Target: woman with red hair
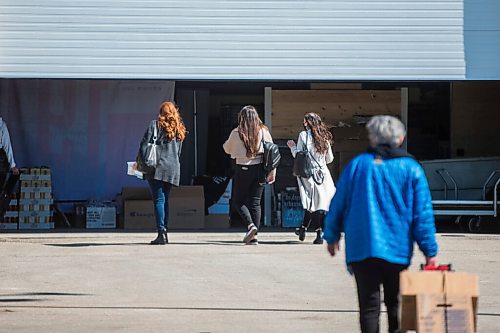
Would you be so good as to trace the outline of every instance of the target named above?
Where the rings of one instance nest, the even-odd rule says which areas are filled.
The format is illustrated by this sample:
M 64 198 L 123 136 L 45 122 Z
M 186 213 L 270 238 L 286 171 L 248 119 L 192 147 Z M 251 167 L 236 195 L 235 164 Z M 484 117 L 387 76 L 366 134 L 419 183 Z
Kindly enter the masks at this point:
M 178 109 L 174 103 L 170 102 L 164 102 L 160 107 L 158 119 L 152 121 L 147 129 L 141 142 L 141 147 L 149 143 L 156 130 L 157 134 L 156 142 L 157 156 L 157 165 L 144 173 L 144 178 L 148 181 L 153 200 L 158 235 L 156 239 L 150 242 L 151 245 L 164 245 L 168 243 L 167 230 L 168 230 L 169 206 L 169 196 L 173 186 L 178 186 L 180 181 L 180 158 L 182 143 L 186 136 L 187 132 Z

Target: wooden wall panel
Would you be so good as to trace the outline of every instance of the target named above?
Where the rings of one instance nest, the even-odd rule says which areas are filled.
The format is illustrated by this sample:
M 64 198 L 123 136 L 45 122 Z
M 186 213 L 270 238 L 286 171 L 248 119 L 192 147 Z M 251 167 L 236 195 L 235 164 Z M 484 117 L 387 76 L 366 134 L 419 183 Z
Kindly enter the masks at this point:
M 400 115 L 401 105 L 400 91 L 350 90 L 277 90 L 272 92 L 272 125 L 273 137 L 284 139 L 295 139 L 302 128 L 302 120 L 305 113 L 314 112 L 320 114 L 326 124 L 336 127 L 341 122 L 355 126 L 356 123 L 352 116 L 384 114 Z
M 327 125 L 332 128 L 334 139 L 333 149 L 336 157 L 334 162 L 329 167 L 333 177 L 337 179 L 344 165 L 359 153 L 366 151 L 368 144 L 367 134 L 363 124 L 358 124 L 356 116 L 370 116 L 380 114 L 386 114 L 399 116 L 401 112 L 401 91 L 348 90 L 274 90 L 272 94 L 272 134 L 274 139 L 297 139 L 299 132 L 303 130 L 303 117 L 305 113 L 312 112 L 318 113 Z

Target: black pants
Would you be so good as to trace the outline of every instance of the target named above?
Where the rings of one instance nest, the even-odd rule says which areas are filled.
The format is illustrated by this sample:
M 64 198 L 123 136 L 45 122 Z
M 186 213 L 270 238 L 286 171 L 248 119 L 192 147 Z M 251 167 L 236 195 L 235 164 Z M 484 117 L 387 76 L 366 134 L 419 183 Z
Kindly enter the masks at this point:
M 7 156 L 5 152 L 1 147 L 0 150 L 0 191 L 3 190 L 3 186 L 5 185 L 5 180 L 6 182 L 7 175 L 10 169 L 10 167 Z
M 386 306 L 388 315 L 389 332 L 394 333 L 398 332 L 399 281 L 399 273 L 408 267 L 404 265 L 393 264 L 377 258 L 369 258 L 359 262 L 350 263 L 356 280 L 360 313 L 360 324 L 362 333 L 379 333 L 380 297 L 380 285 L 383 285 L 384 293 L 384 302 Z
M 324 220 L 326 213 L 327 212 L 323 210 L 319 210 L 314 212 L 310 212 L 306 209 L 304 213 L 304 218 L 302 223 L 302 227 L 306 228 L 306 229 L 310 227 L 311 223 L 316 229 L 323 229 L 324 227 Z
M 259 178 L 262 174 L 262 168 L 261 163 L 257 165 L 236 165 L 236 171 L 233 179 L 234 183 L 232 197 L 232 202 L 236 210 L 247 225 L 254 224 L 258 229 L 260 225 L 261 213 L 261 198 L 264 188 L 259 182 Z

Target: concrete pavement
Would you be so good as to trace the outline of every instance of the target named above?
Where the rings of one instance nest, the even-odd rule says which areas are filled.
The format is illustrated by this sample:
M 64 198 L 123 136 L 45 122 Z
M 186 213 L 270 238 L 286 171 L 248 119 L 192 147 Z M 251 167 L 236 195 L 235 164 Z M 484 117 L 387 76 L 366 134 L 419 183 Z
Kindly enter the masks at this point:
M 305 243 L 297 242 L 292 232 L 261 232 L 259 246 L 245 246 L 241 243 L 242 233 L 171 233 L 169 246 L 153 246 L 145 245 L 156 236 L 152 233 L 105 232 L 101 233 L 0 233 L 0 332 L 302 332 L 358 332 L 357 303 L 353 278 L 346 272 L 343 252 L 336 258 L 329 257 L 324 246 L 311 245 L 314 235 L 309 233 Z M 479 332 L 500 332 L 500 235 L 440 234 L 438 238 L 441 263 L 452 262 L 456 270 L 478 273 L 480 278 L 479 321 Z M 415 253 L 413 270 L 423 261 L 421 253 Z M 382 332 L 386 330 L 384 314 L 381 318 Z

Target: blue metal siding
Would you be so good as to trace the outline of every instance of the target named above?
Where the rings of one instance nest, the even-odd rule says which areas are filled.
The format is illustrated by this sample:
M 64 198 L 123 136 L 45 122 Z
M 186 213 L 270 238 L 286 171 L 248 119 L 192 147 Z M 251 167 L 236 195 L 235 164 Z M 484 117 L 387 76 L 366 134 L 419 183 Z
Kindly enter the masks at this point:
M 0 4 L 0 77 L 92 78 L 218 79 L 355 80 L 394 80 L 465 79 L 465 67 L 463 43 L 463 0 L 373 0 L 369 1 L 325 0 L 296 1 L 288 0 L 214 0 L 210 1 L 100 0 L 76 1 L 64 0 L 3 0 Z
M 466 75 L 467 79 L 486 80 L 500 80 L 500 0 L 465 0 L 465 10 L 464 35 L 465 43 Z

